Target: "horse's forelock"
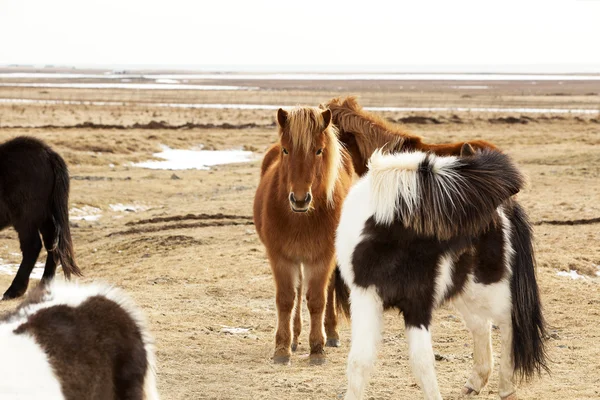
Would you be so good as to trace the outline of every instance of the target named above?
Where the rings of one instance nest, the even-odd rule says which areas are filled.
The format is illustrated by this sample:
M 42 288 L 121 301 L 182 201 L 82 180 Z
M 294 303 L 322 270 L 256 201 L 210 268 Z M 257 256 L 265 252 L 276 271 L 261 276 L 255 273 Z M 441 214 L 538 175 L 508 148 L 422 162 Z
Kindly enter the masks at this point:
M 318 137 L 324 130 L 324 121 L 321 115 L 323 111 L 317 108 L 309 107 L 298 107 L 293 109 L 289 113 L 286 128 L 284 132 L 288 137 L 294 147 L 302 149 L 305 152 L 312 151 L 314 143 Z

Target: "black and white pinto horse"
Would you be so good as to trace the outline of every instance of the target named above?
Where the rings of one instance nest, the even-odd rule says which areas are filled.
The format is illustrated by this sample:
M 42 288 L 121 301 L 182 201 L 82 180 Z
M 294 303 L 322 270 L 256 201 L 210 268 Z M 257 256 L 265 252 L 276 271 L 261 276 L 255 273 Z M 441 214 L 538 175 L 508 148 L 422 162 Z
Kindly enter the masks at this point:
M 466 144 L 460 157 L 440 157 L 420 152 L 385 155 L 377 151 L 370 160 L 369 173 L 352 188 L 344 203 L 336 240 L 336 248 L 341 274 L 351 291 L 352 342 L 347 369 L 348 386 L 346 400 L 362 399 L 372 371 L 381 337 L 383 310 L 398 307 L 404 316 L 411 368 L 426 399 L 442 400 L 435 371 L 430 329 L 433 310 L 450 299 L 462 315 L 474 339 L 473 369 L 461 393 L 468 396 L 478 394 L 485 386 L 492 372 L 491 320 L 500 327 L 502 354 L 499 369 L 499 395 L 503 400 L 516 399 L 515 378 L 529 378 L 547 368 L 544 344 L 545 327 L 536 280 L 531 228 L 524 210 L 511 197 L 523 187 L 523 177 L 506 155 L 491 151 L 475 152 Z
M 122 291 L 105 285 L 81 285 L 54 281 L 45 285 L 39 285 L 16 310 L 0 317 L 0 398 L 8 400 L 92 400 L 158 400 L 152 340 L 146 328 L 142 314 Z

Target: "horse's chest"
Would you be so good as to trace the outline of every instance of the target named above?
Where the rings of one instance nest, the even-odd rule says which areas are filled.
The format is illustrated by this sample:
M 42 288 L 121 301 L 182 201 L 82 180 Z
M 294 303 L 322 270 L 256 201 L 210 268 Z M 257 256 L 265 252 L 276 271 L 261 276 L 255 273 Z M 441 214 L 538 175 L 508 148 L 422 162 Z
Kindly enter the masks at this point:
M 271 241 L 278 249 L 282 253 L 288 258 L 302 262 L 321 257 L 326 253 L 333 253 L 334 244 L 335 224 L 326 222 L 317 218 L 307 218 L 304 216 L 298 216 L 298 218 L 291 218 L 271 232 Z

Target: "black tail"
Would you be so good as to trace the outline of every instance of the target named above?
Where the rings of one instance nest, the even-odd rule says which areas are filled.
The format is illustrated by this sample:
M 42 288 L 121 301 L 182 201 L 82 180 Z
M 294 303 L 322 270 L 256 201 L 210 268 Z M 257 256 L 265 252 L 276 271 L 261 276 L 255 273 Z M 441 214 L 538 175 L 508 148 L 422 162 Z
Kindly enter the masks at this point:
M 527 216 L 522 208 L 515 202 L 510 217 L 512 224 L 512 244 L 515 251 L 511 284 L 512 304 L 512 326 L 513 332 L 512 353 L 515 373 L 521 379 L 528 380 L 537 374 L 541 374 L 542 370 L 549 372 L 547 356 L 545 346 L 546 327 L 541 307 L 538 287 L 535 274 L 535 260 L 532 239 L 532 230 Z
M 335 272 L 333 277 L 335 286 L 336 307 L 338 314 L 350 319 L 350 314 L 349 289 L 342 278 L 339 266 L 336 266 Z
M 68 205 L 70 185 L 70 181 L 68 169 L 66 164 L 60 155 L 50 150 L 49 153 L 49 160 L 52 166 L 55 178 L 55 182 L 52 197 L 51 213 L 56 229 L 56 241 L 53 250 L 55 256 L 62 266 L 65 277 L 69 280 L 72 274 L 81 276 L 82 274 L 75 261 L 72 241 L 70 231 L 68 209 Z

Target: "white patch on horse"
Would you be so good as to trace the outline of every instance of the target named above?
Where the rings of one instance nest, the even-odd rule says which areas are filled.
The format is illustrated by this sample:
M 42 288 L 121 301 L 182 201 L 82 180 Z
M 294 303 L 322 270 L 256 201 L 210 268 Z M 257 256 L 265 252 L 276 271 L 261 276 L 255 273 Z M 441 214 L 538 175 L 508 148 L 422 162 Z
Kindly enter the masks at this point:
M 512 243 L 512 226 L 510 220 L 506 216 L 504 212 L 503 206 L 499 206 L 497 210 L 502 226 L 503 235 L 504 241 L 503 247 L 504 253 L 504 262 L 506 270 L 504 276 L 507 280 L 512 276 L 513 267 L 512 269 L 515 253 Z
M 408 343 L 409 353 L 409 358 L 412 370 L 417 382 L 422 389 L 426 400 L 442 400 L 439 390 L 435 370 L 435 360 L 431 340 L 431 333 L 427 328 L 421 327 L 409 327 L 405 330 Z
M 440 257 L 437 266 L 437 275 L 435 280 L 434 305 L 436 307 L 442 304 L 445 298 L 446 294 L 451 288 L 453 284 L 454 261 L 451 254 L 445 254 Z
M 371 177 L 368 175 L 358 181 L 350 190 L 343 204 L 340 220 L 336 233 L 336 252 L 341 274 L 346 284 L 352 289 L 354 285 L 354 275 L 352 261 L 353 254 L 356 246 L 361 242 L 363 229 L 366 221 L 372 216 L 371 195 Z
M 354 287 L 350 295 L 352 334 L 351 348 L 349 354 L 347 368 L 348 387 L 345 398 L 347 400 L 358 400 L 362 399 L 377 357 L 377 352 L 381 339 L 381 334 L 383 327 L 383 304 L 374 286 L 368 288 Z
M 375 220 L 379 223 L 388 225 L 392 223 L 396 216 L 396 212 L 401 197 L 406 204 L 408 209 L 408 215 L 411 215 L 416 208 L 419 200 L 419 192 L 417 174 L 420 163 L 424 161 L 427 156 L 425 153 L 420 152 L 385 155 L 380 151 L 376 151 L 371 157 L 369 164 L 369 174 L 372 181 L 371 186 L 373 207 Z
M 0 394 L 2 399 L 36 400 L 40 399 L 57 400 L 64 400 L 60 384 L 49 362 L 47 355 L 29 334 L 14 334 L 14 324 L 0 324 L 0 352 L 2 359 L 0 366 Z

